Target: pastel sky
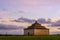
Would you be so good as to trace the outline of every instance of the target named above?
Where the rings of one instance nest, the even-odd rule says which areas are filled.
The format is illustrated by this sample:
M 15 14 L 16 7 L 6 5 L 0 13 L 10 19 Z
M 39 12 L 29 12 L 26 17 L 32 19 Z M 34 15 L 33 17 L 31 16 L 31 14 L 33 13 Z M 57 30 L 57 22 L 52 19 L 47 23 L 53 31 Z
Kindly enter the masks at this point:
M 60 34 L 60 0 L 0 0 L 0 34 L 6 34 L 6 31 L 8 34 L 14 34 L 15 33 L 15 34 L 23 34 L 22 30 L 23 31 L 21 28 L 21 27 L 23 28 L 29 26 L 29 25 L 32 25 L 29 23 L 29 21 L 33 21 L 31 20 L 32 17 L 34 19 L 42 18 L 42 19 L 39 19 L 41 23 L 42 22 L 42 25 L 43 25 L 49 28 L 50 29 L 50 32 L 52 34 L 56 33 L 56 34 Z M 23 21 L 23 22 L 16 22 L 16 20 L 18 21 Z M 28 20 L 28 22 L 25 21 Z M 21 19 L 20 17 L 22 17 Z M 52 26 L 54 26 L 53 28 Z M 28 18 L 30 18 L 28 19 Z M 16 18 L 16 19 L 15 19 Z M 20 19 L 19 19 L 20 18 Z M 27 19 L 26 18 L 27 18 Z M 47 18 L 47 19 L 46 19 Z M 12 20 L 13 20 L 13 21 Z M 14 20 L 15 20 L 15 21 Z M 50 26 L 49 26 L 50 25 Z M 19 29 L 20 28 L 20 29 Z
M 59 18 L 60 16 L 60 0 L 0 0 L 0 17 L 1 17 L 5 18 L 3 17 L 9 18 L 10 17 L 17 18 L 21 17 L 32 18 Z

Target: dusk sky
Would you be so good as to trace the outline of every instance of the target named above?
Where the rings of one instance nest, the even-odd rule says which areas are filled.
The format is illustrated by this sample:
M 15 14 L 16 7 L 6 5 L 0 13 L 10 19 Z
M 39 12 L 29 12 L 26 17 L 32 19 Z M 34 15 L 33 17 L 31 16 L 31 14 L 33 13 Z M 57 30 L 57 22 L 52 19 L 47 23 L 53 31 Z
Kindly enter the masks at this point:
M 42 23 L 42 25 L 46 26 L 48 28 L 50 29 L 50 33 L 53 34 L 55 33 L 55 34 L 60 34 L 60 0 L 0 0 L 0 34 L 6 34 L 6 31 L 8 34 L 14 34 L 15 33 L 15 34 L 23 34 L 23 31 L 22 28 L 28 27 L 29 25 L 31 25 L 31 22 L 34 22 L 32 21 L 33 19 L 38 19 L 40 23 Z M 13 19 L 13 20 L 12 20 Z M 32 20 L 31 20 L 32 19 Z M 20 29 L 19 29 L 20 28 Z
M 59 18 L 60 16 L 60 0 L 0 0 L 0 17 L 7 18 L 17 18 L 21 17 L 30 18 Z

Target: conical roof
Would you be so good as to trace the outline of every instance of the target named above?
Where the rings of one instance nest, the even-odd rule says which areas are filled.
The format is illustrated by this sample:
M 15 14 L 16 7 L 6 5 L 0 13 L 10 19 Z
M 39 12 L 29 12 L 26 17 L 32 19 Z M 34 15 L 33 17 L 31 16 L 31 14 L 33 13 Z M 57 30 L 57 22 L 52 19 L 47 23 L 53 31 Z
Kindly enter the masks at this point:
M 45 27 L 40 24 L 36 21 L 34 21 L 36 22 L 27 28 L 28 29 L 47 29 Z

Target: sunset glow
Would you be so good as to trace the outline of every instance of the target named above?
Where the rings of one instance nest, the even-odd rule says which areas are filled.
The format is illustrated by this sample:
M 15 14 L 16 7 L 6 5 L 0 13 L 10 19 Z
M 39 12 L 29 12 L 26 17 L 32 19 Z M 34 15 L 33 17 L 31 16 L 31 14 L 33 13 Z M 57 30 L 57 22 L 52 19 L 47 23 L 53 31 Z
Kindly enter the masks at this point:
M 6 26 L 6 25 L 13 25 L 13 26 L 23 27 L 24 28 L 31 25 L 32 24 L 31 22 L 32 22 L 32 20 L 34 21 L 34 20 L 39 20 L 42 25 L 45 26 L 50 29 L 50 32 L 55 32 L 58 34 L 57 32 L 60 32 L 60 29 L 57 29 L 60 28 L 60 0 L 0 0 L 0 23 L 2 27 L 3 25 Z M 21 32 L 19 32 L 20 29 L 14 30 L 12 31 L 11 29 L 10 31 L 12 35 L 14 31 L 16 34 Z M 6 32 L 6 30 L 4 29 L 5 27 L 4 28 L 1 27 L 2 28 L 2 30 L 0 29 L 1 31 L 0 31 L 1 35 L 3 33 Z M 6 27 L 6 28 L 9 28 L 9 27 Z M 20 17 L 21 19 L 19 19 Z M 1 32 L 4 31 L 4 32 Z M 26 20 L 28 20 L 26 21 Z M 2 25 L 2 24 L 4 24 Z M 8 31 L 7 31 L 9 33 Z M 16 32 L 18 32 L 16 33 Z M 22 17 L 22 18 L 21 18 Z

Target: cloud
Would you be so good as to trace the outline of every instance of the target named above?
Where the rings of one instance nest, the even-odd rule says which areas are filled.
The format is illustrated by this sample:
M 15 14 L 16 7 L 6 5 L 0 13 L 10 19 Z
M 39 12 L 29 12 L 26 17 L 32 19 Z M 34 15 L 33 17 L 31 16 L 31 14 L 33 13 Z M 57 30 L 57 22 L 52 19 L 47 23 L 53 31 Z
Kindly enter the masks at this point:
M 39 21 L 37 22 L 44 24 L 51 24 L 51 22 L 52 24 L 51 19 L 45 20 L 47 19 L 42 18 L 37 20 Z
M 18 11 L 18 13 L 26 13 L 23 11 Z
M 2 34 L 7 35 L 5 34 L 9 35 L 7 34 L 16 35 L 23 35 L 24 33 L 23 29 L 17 29 L 5 30 L 1 30 L 0 28 L 0 34 Z
M 52 35 L 56 34 L 54 35 L 59 34 L 60 34 L 60 31 L 54 31 L 56 32 L 51 32 L 51 36 Z
M 60 20 L 57 21 L 51 24 L 53 25 L 50 26 L 60 26 Z
M 30 19 L 21 17 L 21 18 L 16 19 L 18 20 L 12 20 L 15 22 L 23 22 L 32 23 L 36 20 L 31 19 L 33 20 Z
M 38 17 L 40 17 L 40 15 L 39 15 L 41 13 L 42 16 L 45 16 L 48 15 L 49 16 L 49 14 L 46 14 L 46 15 L 44 13 L 48 13 L 48 11 L 53 10 L 53 8 L 57 5 L 57 6 L 60 5 L 60 0 L 4 0 L 4 1 L 3 0 L 0 0 L 1 8 L 4 8 L 2 10 L 0 10 L 0 17 L 9 17 L 10 16 L 11 17 L 11 16 L 16 16 L 16 15 L 22 16 L 18 14 L 18 13 L 26 13 L 29 12 L 28 15 L 27 14 L 26 15 L 25 14 L 23 16 L 29 17 L 29 15 L 30 15 L 31 18 L 31 15 L 34 17 L 35 16 L 36 17 L 37 14 L 38 14 Z M 11 19 L 0 19 L 0 24 L 1 26 L 0 27 L 1 29 L 12 29 L 8 31 L 8 33 L 16 33 L 17 31 L 16 30 L 21 27 L 27 27 L 32 24 L 31 24 L 34 20 L 26 19 L 26 18 L 20 18 L 16 20 L 13 20 L 13 21 Z M 55 26 L 57 27 L 57 26 L 60 26 L 60 20 L 58 20 L 57 21 L 55 19 L 48 19 L 47 20 L 45 18 L 38 19 L 39 23 L 41 23 L 41 24 L 49 24 L 51 27 L 54 26 L 55 27 Z M 6 32 L 7 30 L 4 31 L 4 30 L 0 32 L 0 33 L 3 33 Z M 17 13 L 10 12 L 14 10 L 14 12 L 17 12 Z M 57 11 L 57 13 L 60 13 L 60 10 Z M 7 9 L 9 9 L 8 11 Z M 31 14 L 29 14 L 29 13 L 31 13 Z M 53 14 L 51 16 L 53 16 Z M 36 13 L 38 13 L 36 14 Z M 17 27 L 17 26 L 19 26 Z M 48 26 L 48 27 L 50 27 Z M 15 29 L 13 30 L 13 29 Z M 54 5 L 55 5 L 55 6 Z M 6 8 L 6 9 L 5 8 Z M 55 9 L 54 9 L 55 10 Z M 55 11 L 54 11 L 55 12 Z M 18 16 L 17 16 L 18 17 Z M 53 21 L 52 21 L 53 20 Z M 51 24 L 51 25 L 50 24 Z M 20 32 L 19 33 L 20 33 Z
M 3 35 L 7 34 L 18 35 L 23 35 L 24 31 L 23 32 L 24 26 L 23 28 L 20 24 L 20 26 L 9 24 L 0 23 L 0 34 L 5 34 Z M 6 22 L 6 21 L 5 20 L 5 22 Z
M 28 18 L 18 18 L 18 19 L 16 19 L 17 21 L 11 20 L 11 19 L 4 19 L 2 18 L 0 19 L 0 34 L 6 34 L 7 33 L 7 34 L 16 34 L 16 35 L 19 34 L 20 35 L 20 34 L 24 34 L 23 28 L 25 28 L 29 26 L 32 24 L 30 22 L 33 22 L 34 23 L 32 20 L 32 19 L 28 19 Z M 46 27 L 50 29 L 50 32 L 51 34 L 55 33 L 56 30 L 56 34 L 58 34 L 58 33 L 60 29 L 59 29 L 60 27 L 58 28 L 58 26 L 60 26 L 60 20 L 59 19 L 55 21 L 52 21 L 56 19 L 50 19 L 50 18 L 48 18 L 46 19 L 46 18 L 40 18 L 40 19 L 38 19 L 38 22 L 42 24 L 46 24 L 47 25 Z M 48 25 L 50 25 L 49 27 Z M 54 25 L 54 27 L 52 25 Z M 49 24 L 47 25 L 47 24 Z M 52 33 L 52 32 L 54 32 Z M 26 21 L 27 20 L 27 21 Z M 34 20 L 35 21 L 35 20 Z M 59 24 L 59 25 L 58 25 Z M 44 25 L 43 25 L 44 26 Z M 58 25 L 58 26 L 57 26 Z M 56 27 L 55 26 L 56 26 Z
M 25 24 L 22 23 L 22 24 L 15 22 L 11 22 L 11 19 L 5 19 L 1 18 L 0 21 L 0 34 L 6 34 L 19 35 L 23 35 L 24 31 L 23 30 L 25 26 L 25 25 L 28 26 Z M 16 25 L 17 23 L 18 25 Z M 20 24 L 21 25 L 19 25 L 19 24 Z M 24 26 L 24 27 L 23 28 L 23 26 Z
M 24 14 L 29 12 L 25 10 L 24 10 L 19 10 L 15 13 L 19 13 Z
M 44 19 L 46 18 L 42 18 L 38 19 L 38 22 L 42 24 L 50 24 L 47 26 L 54 27 L 59 27 L 60 25 L 60 19 L 58 18 L 53 18 L 49 19 L 51 18 Z
M 25 23 L 21 22 L 18 22 L 14 21 L 13 23 L 13 20 L 9 18 L 5 19 L 7 18 L 1 18 L 0 21 L 0 34 L 6 34 L 19 35 L 23 35 L 24 33 L 23 29 L 29 26 L 30 24 L 31 23 L 23 22 Z
M 20 27 L 20 26 L 25 27 L 29 26 L 30 24 L 31 26 L 31 23 L 23 22 L 16 22 L 15 19 L 7 18 L 1 18 L 0 20 L 0 24 L 9 25 L 14 25 Z M 17 18 L 17 20 L 18 20 L 18 19 Z
M 15 25 L 12 25 L 0 24 L 0 29 L 6 30 L 4 29 L 8 30 L 17 29 L 23 29 L 23 27 L 19 27 Z

